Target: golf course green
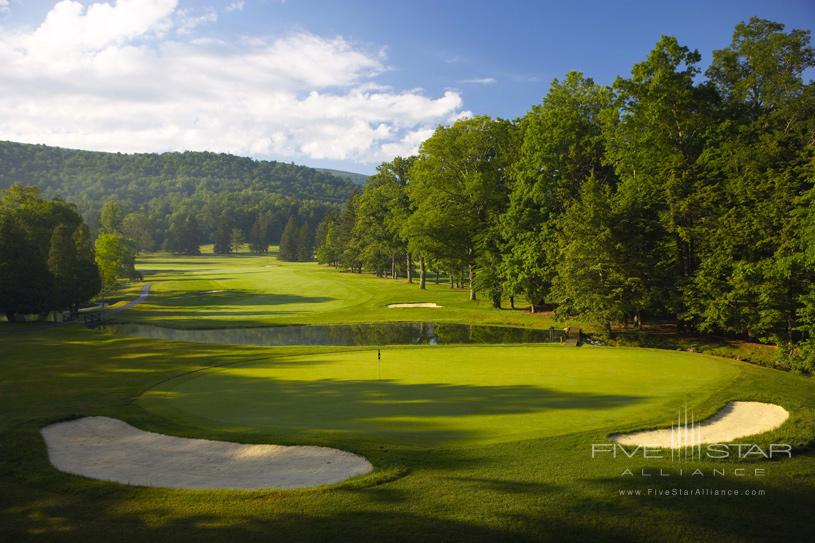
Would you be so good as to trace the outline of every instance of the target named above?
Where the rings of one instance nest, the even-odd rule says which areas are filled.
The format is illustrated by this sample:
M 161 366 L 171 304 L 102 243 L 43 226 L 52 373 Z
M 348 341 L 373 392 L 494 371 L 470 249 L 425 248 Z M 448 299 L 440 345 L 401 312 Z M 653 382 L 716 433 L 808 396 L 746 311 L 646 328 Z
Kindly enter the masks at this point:
M 385 346 L 380 351 L 367 347 L 224 345 L 140 338 L 117 334 L 115 328 L 39 327 L 34 323 L 16 323 L 0 328 L 0 541 L 111 541 L 178 541 L 262 540 L 329 541 L 338 536 L 353 541 L 560 541 L 626 541 L 635 540 L 798 541 L 809 531 L 814 492 L 815 383 L 810 378 L 732 360 L 685 351 L 593 346 L 568 347 L 558 344 Z M 340 272 L 313 264 L 281 263 L 270 257 L 158 256 L 142 256 L 137 265 L 152 289 L 146 301 L 115 316 L 118 321 L 174 328 L 203 329 L 298 324 L 433 321 L 549 328 L 553 318 L 468 302 L 466 292 L 431 282 L 425 292 L 402 281 Z M 129 486 L 62 473 L 51 465 L 40 429 L 52 423 L 87 416 L 111 417 L 147 431 L 174 436 L 254 444 L 313 445 L 336 448 L 366 457 L 374 471 L 335 485 L 303 490 L 189 490 Z M 666 426 L 685 405 L 703 419 L 735 400 L 777 403 L 791 415 L 779 429 L 749 439 L 757 443 L 791 443 L 794 457 L 771 462 L 697 461 L 683 463 L 684 476 L 669 459 L 592 457 L 592 443 L 607 443 L 609 434 Z M 648 496 L 648 490 L 693 492 L 702 485 L 733 493 L 728 497 L 705 496 L 664 501 Z M 387 309 L 389 302 L 436 302 L 443 308 Z M 708 474 L 716 467 L 729 475 L 701 481 L 686 475 L 697 468 Z M 766 469 L 765 477 L 732 476 L 735 467 Z M 135 298 L 143 284 L 137 283 L 122 298 Z M 778 512 L 769 523 L 763 513 L 770 507 Z M 671 474 L 663 477 L 639 476 L 642 472 Z M 638 476 L 623 478 L 626 468 Z
M 387 348 L 379 361 L 375 349 L 272 359 L 243 366 L 231 365 L 170 380 L 148 391 L 139 401 L 146 409 L 177 421 L 221 429 L 240 427 L 266 432 L 284 432 L 288 440 L 316 442 L 328 436 L 372 443 L 403 443 L 432 447 L 453 447 L 561 435 L 580 430 L 617 429 L 636 423 L 651 422 L 655 413 L 668 414 L 688 403 L 695 405 L 732 381 L 739 373 L 735 364 L 678 352 L 590 347 L 575 349 L 558 345 L 512 346 Z

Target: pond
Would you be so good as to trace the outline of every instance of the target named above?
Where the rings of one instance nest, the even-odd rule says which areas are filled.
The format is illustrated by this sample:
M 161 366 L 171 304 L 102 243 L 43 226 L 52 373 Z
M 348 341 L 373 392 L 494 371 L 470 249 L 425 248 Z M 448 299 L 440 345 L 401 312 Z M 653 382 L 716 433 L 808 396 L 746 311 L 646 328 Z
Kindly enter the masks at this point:
M 554 328 L 543 330 L 497 326 L 412 322 L 406 323 L 342 324 L 334 325 L 299 325 L 268 327 L 195 330 L 184 330 L 137 324 L 123 324 L 114 327 L 114 332 L 120 335 L 157 339 L 219 344 L 273 346 L 302 345 L 369 346 L 424 344 L 428 345 L 445 344 L 501 344 L 561 342 L 564 332 Z

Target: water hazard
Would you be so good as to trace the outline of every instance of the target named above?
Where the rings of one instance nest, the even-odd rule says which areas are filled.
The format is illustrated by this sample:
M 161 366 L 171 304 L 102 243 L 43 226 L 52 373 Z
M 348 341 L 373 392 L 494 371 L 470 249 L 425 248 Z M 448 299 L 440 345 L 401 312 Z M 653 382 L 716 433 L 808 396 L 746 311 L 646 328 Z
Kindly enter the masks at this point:
M 121 335 L 178 341 L 222 344 L 271 346 L 308 345 L 363 346 L 424 344 L 428 345 L 445 344 L 500 344 L 561 342 L 564 336 L 563 331 L 555 328 L 544 330 L 497 326 L 415 322 L 410 323 L 343 324 L 339 325 L 299 325 L 268 327 L 195 330 L 183 330 L 136 324 L 125 324 L 117 326 L 114 330 Z

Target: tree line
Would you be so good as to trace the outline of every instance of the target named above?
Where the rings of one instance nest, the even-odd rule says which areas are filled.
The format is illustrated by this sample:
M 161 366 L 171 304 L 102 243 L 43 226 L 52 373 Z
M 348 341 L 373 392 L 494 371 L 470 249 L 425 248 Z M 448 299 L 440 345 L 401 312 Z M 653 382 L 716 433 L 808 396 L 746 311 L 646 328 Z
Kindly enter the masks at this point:
M 312 228 L 351 194 L 355 184 L 342 176 L 344 172 L 330 173 L 298 165 L 204 152 L 126 154 L 92 152 L 0 141 L 0 189 L 18 183 L 38 186 L 46 197 L 58 197 L 74 203 L 94 234 L 102 230 L 101 215 L 103 204 L 114 199 L 126 215 L 123 227 L 142 250 L 166 249 L 178 253 L 196 253 L 198 244 L 214 242 L 222 252 L 228 252 L 234 235 L 253 245 L 259 253 L 268 249 L 260 249 L 279 242 L 288 219 L 293 216 L 301 223 L 308 223 Z
M 425 287 L 427 271 L 445 273 L 452 285 L 468 285 L 471 300 L 483 293 L 496 307 L 523 295 L 532 309 L 555 305 L 557 316 L 582 318 L 611 334 L 613 324 L 641 325 L 645 319 L 675 319 L 684 330 L 739 335 L 778 343 L 798 368 L 815 368 L 815 86 L 804 80 L 804 72 L 815 66 L 809 31 L 790 30 L 772 21 L 753 18 L 736 26 L 730 46 L 713 52 L 711 65 L 702 74 L 700 54 L 665 35 L 630 74 L 605 87 L 576 71 L 553 81 L 545 97 L 522 118 L 512 121 L 479 116 L 439 127 L 414 156 L 381 164 L 365 186 L 316 228 L 316 255 L 320 262 L 355 271 L 369 270 L 380 276 L 406 276 L 411 283 L 416 269 L 420 289 Z

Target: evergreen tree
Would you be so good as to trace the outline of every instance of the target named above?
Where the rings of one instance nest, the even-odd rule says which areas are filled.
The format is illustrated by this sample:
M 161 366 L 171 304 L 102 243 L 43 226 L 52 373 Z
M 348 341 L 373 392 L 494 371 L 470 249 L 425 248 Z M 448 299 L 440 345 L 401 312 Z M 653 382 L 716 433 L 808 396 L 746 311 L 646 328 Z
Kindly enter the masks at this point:
M 563 81 L 554 80 L 542 104 L 534 107 L 521 122 L 522 135 L 518 159 L 512 167 L 513 184 L 508 210 L 501 218 L 501 233 L 506 242 L 500 273 L 508 292 L 525 295 L 533 312 L 546 301 L 556 272 L 561 218 L 565 210 L 576 197 L 583 181 L 591 175 L 612 183 L 613 170 L 604 164 L 604 144 L 600 119 L 602 113 L 612 107 L 611 89 L 598 85 L 578 72 L 570 72 Z
M 279 247 L 278 258 L 283 261 L 296 261 L 298 256 L 299 228 L 295 217 L 292 214 L 289 218 L 282 234 Z
M 558 303 L 557 314 L 562 317 L 577 315 L 600 326 L 609 335 L 612 323 L 621 321 L 625 314 L 625 274 L 616 250 L 618 245 L 613 228 L 613 207 L 610 189 L 591 176 L 580 188 L 579 197 L 564 213 L 560 235 L 560 258 L 552 289 L 553 299 Z
M 265 213 L 257 214 L 255 221 L 251 227 L 249 236 L 250 250 L 257 254 L 266 254 L 271 243 L 272 225 L 271 215 Z
M 305 262 L 313 260 L 313 240 L 311 228 L 308 223 L 304 223 L 297 229 L 297 260 L 300 261 Z
M 229 220 L 222 213 L 217 219 L 214 237 L 214 243 L 213 252 L 216 254 L 228 254 L 232 252 L 231 241 L 232 228 Z

